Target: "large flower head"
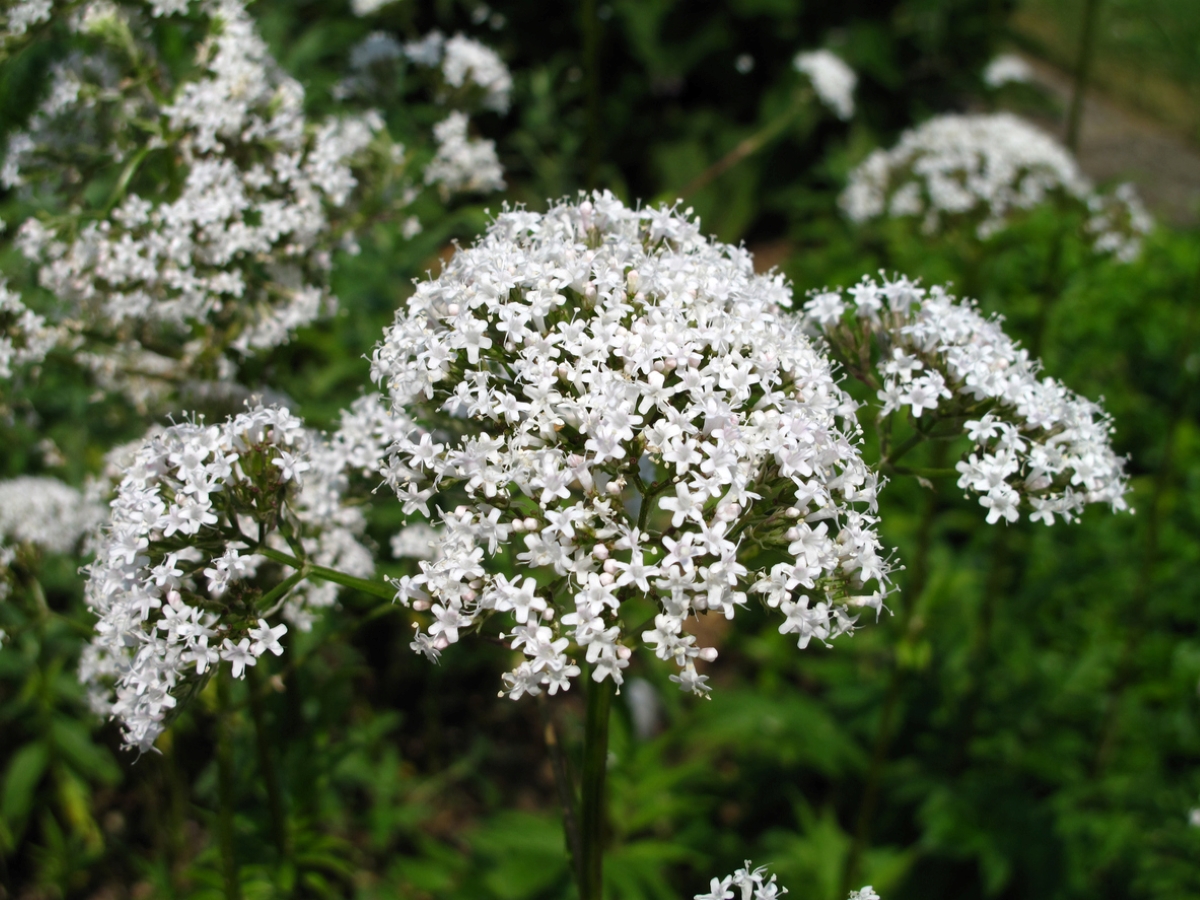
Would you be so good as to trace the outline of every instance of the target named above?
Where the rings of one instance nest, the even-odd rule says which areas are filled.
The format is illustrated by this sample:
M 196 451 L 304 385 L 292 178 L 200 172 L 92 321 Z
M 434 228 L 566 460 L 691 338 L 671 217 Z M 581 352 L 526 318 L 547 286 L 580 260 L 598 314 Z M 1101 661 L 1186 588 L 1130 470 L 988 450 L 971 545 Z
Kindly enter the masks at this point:
M 554 205 L 544 215 L 515 209 L 501 213 L 476 246 L 458 252 L 437 279 L 420 284 L 374 354 L 374 376 L 414 427 L 394 445 L 384 470 L 407 512 L 440 517 L 443 532 L 434 557 L 398 583 L 398 599 L 433 615 L 413 645 L 431 656 L 498 613 L 525 661 L 504 678 L 511 697 L 566 688 L 585 657 L 597 682 L 610 677 L 618 684 L 638 636 L 662 658 L 675 661 L 682 689 L 707 692 L 694 661 L 715 657 L 688 632 L 690 618 L 713 613 L 731 618 L 754 597 L 782 614 L 781 632 L 827 641 L 852 629 L 857 605 L 879 608 L 889 575 L 874 528 L 875 478 L 860 458 L 854 405 L 794 320 L 782 310 L 792 299 L 781 277 L 755 275 L 747 251 L 703 238 L 698 223 L 673 209 L 628 209 L 608 192 Z M 634 616 L 650 620 L 640 635 L 625 631 Z
M 1081 171 L 1073 155 L 1053 138 L 1013 114 L 941 115 L 905 132 L 892 150 L 876 150 L 853 171 L 839 202 L 848 219 L 859 223 L 882 216 L 919 218 L 923 232 L 934 233 L 956 223 L 967 223 L 984 239 L 1008 226 L 1015 215 L 1049 202 L 1063 202 L 1088 215 L 1086 230 L 1096 252 L 1111 252 L 1124 262 L 1136 257 L 1152 223 L 1130 188 L 1109 194 L 1099 194 Z
M 182 692 L 224 659 L 238 677 L 265 652 L 281 653 L 280 639 L 288 626 L 267 624 L 277 614 L 302 631 L 310 627 L 316 611 L 335 602 L 336 585 L 306 581 L 309 566 L 327 566 L 359 577 L 372 573 L 372 557 L 357 539 L 363 524 L 360 512 L 343 504 L 345 454 L 336 443 L 324 444 L 285 409 L 256 407 L 215 426 L 189 421 L 154 432 L 141 445 L 128 450 L 108 523 L 99 539 L 96 558 L 90 567 L 85 599 L 99 618 L 94 639 L 84 654 L 80 673 L 91 689 L 96 710 L 120 718 L 127 743 L 145 750 L 156 738 Z
M 1100 405 L 1074 392 L 1060 382 L 1040 374 L 1041 364 L 1003 332 L 1002 320 L 983 316 L 971 301 L 954 299 L 943 287 L 924 288 L 903 277 L 876 282 L 868 277 L 849 291 L 816 291 L 804 308 L 813 328 L 824 336 L 834 353 L 878 388 L 881 416 L 909 413 L 914 423 L 939 419 L 959 424 L 973 446 L 967 458 L 957 463 L 959 487 L 977 495 L 991 522 L 1017 520 L 1023 506 L 1033 521 L 1074 520 L 1088 503 L 1108 503 L 1114 511 L 1125 510 L 1128 484 L 1123 461 L 1111 448 L 1112 421 Z

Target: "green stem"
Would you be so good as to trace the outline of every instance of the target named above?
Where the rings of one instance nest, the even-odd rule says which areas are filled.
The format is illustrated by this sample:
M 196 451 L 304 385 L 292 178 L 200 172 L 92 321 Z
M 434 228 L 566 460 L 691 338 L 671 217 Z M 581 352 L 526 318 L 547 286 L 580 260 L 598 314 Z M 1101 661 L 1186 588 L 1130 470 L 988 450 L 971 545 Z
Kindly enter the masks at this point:
M 871 761 L 859 807 L 854 835 L 842 874 L 842 887 L 838 896 L 846 896 L 857 878 L 862 856 L 869 842 L 895 719 L 898 711 L 905 672 L 893 653 L 888 686 L 873 746 Z M 900 596 L 901 641 L 914 640 L 920 626 L 915 611 L 928 580 L 933 540 L 933 529 L 939 508 L 937 495 L 930 493 L 927 498 L 918 529 L 917 546 L 908 580 Z M 944 462 L 945 444 L 935 444 L 934 463 L 939 467 Z
M 1065 238 L 1065 230 L 1060 228 L 1056 232 L 1049 251 L 1046 268 L 1042 280 L 1037 312 L 1031 337 L 1030 354 L 1035 358 L 1040 358 L 1051 310 L 1054 305 L 1062 286 L 1059 282 L 1059 272 L 1063 246 Z
M 279 854 L 281 864 L 289 864 L 291 857 L 291 842 L 277 770 L 268 740 L 260 679 L 256 667 L 247 667 L 246 672 L 248 683 L 249 702 L 254 728 L 258 761 L 267 795 L 273 838 Z
M 583 39 L 583 59 L 585 71 L 587 111 L 586 183 L 589 190 L 597 188 L 601 132 L 599 78 L 599 25 L 596 0 L 583 0 L 581 12 Z
M 297 569 L 298 573 L 304 573 L 303 577 L 312 576 L 371 594 L 390 601 L 395 599 L 395 591 L 388 585 L 378 582 L 353 576 L 339 571 L 300 560 L 295 557 L 269 547 L 259 546 L 254 552 L 278 563 Z
M 583 878 L 578 801 L 566 758 L 561 746 L 546 695 L 542 694 L 537 699 L 544 726 L 544 739 L 549 753 L 563 817 L 564 836 L 577 884 L 582 884 Z
M 1077 61 L 1071 104 L 1069 109 L 1066 142 L 1069 149 L 1074 153 L 1078 152 L 1078 148 L 1086 88 L 1095 48 L 1096 24 L 1098 17 L 1099 0 L 1085 0 L 1081 31 L 1079 55 Z
M 757 152 L 783 131 L 806 105 L 811 95 L 811 91 L 803 90 L 798 92 L 791 106 L 781 115 L 770 122 L 757 132 L 743 140 L 719 160 L 711 165 L 670 199 L 687 199 L 743 160 Z
M 603 859 L 604 851 L 609 718 L 615 686 L 611 679 L 597 682 L 589 678 L 586 689 L 587 705 L 583 754 L 580 833 L 581 857 L 579 889 L 580 900 L 603 900 Z
M 234 768 L 232 748 L 232 735 L 230 689 L 230 673 L 226 667 L 220 665 L 217 675 L 217 699 L 218 703 L 217 736 L 218 793 L 219 805 L 217 824 L 218 837 L 226 900 L 241 900 L 240 882 L 234 848 Z

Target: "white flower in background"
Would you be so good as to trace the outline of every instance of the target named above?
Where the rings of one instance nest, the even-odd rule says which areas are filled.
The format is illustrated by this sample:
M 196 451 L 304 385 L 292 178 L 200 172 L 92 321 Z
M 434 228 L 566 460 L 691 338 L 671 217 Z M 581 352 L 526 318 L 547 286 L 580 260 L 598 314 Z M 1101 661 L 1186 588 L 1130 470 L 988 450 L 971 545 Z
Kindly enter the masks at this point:
M 24 35 L 30 27 L 43 23 L 50 19 L 53 5 L 51 0 L 15 0 L 2 15 L 4 27 L 0 32 L 0 45 L 12 38 Z
M 466 88 L 475 88 L 481 92 L 480 106 L 501 114 L 508 111 L 513 81 L 509 69 L 493 49 L 460 33 L 448 39 L 436 29 L 419 39 L 403 44 L 403 53 L 412 64 L 429 69 L 437 69 L 445 86 L 456 91 Z M 393 49 L 372 35 L 359 45 L 365 51 L 367 43 L 373 41 L 376 47 L 371 64 L 380 61 L 385 53 L 390 56 Z M 366 65 L 355 65 L 352 54 L 352 67 L 361 72 L 367 69 Z M 360 62 L 368 61 L 360 55 Z
M 356 16 L 363 17 L 371 15 L 394 2 L 396 0 L 351 0 L 351 7 L 352 11 Z
M 842 120 L 848 120 L 853 116 L 855 107 L 853 93 L 857 83 L 857 75 L 842 59 L 829 50 L 822 49 L 799 53 L 793 60 L 794 67 L 800 72 L 808 76 L 819 99 Z
M 343 502 L 347 461 L 337 442 L 323 443 L 285 409 L 256 407 L 215 426 L 186 422 L 152 432 L 137 448 L 125 447 L 118 455 L 125 461 L 94 561 L 87 569 L 86 602 L 98 618 L 95 636 L 81 658 L 81 674 L 98 712 L 119 718 L 127 745 L 145 750 L 154 742 L 185 684 L 225 659 L 239 676 L 265 652 L 280 653 L 278 639 L 288 628 L 266 622 L 279 614 L 293 627 L 308 630 L 317 611 L 335 603 L 337 586 L 327 581 L 314 583 L 286 560 L 327 567 L 362 578 L 374 571 L 371 555 L 357 539 L 364 525 L 361 513 Z
M 1115 454 L 1110 443 L 1112 421 L 1099 405 L 1078 395 L 1059 382 L 1040 375 L 1041 365 L 1002 331 L 1000 319 L 983 317 L 971 301 L 958 301 L 939 286 L 927 290 L 902 277 L 878 283 L 868 277 L 849 291 L 816 291 L 804 308 L 813 328 L 825 336 L 838 358 L 856 363 L 870 358 L 880 387 L 881 416 L 900 411 L 919 421 L 924 416 L 960 420 L 972 447 L 966 459 L 957 463 L 958 487 L 978 495 L 991 523 L 1017 520 L 1023 504 L 1032 521 L 1076 520 L 1086 503 L 1108 503 L 1115 512 L 1127 509 L 1128 484 L 1123 459 Z
M 880 900 L 880 895 L 874 890 L 872 886 L 868 885 L 856 891 L 852 891 L 849 896 L 849 900 Z
M 857 224 L 880 216 L 920 218 L 922 231 L 932 235 L 960 217 L 969 220 L 979 238 L 984 240 L 1007 226 L 1015 214 L 1051 202 L 1073 203 L 1094 214 L 1086 227 L 1096 252 L 1114 252 L 1123 260 L 1133 259 L 1140 251 L 1140 240 L 1151 224 L 1140 203 L 1130 206 L 1131 188 L 1110 196 L 1097 193 L 1068 150 L 1048 135 L 1013 114 L 1003 113 L 986 115 L 942 115 L 904 133 L 894 149 L 873 151 L 853 172 L 838 202 L 848 218 Z
M 493 140 L 468 137 L 468 116 L 457 111 L 433 127 L 437 144 L 436 154 L 426 167 L 424 176 L 427 184 L 438 186 L 444 196 L 464 192 L 489 192 L 504 189 L 503 169 L 498 160 Z
M 483 106 L 500 113 L 506 112 L 509 106 L 512 83 L 511 73 L 496 52 L 485 45 L 461 34 L 457 34 L 445 42 L 443 50 L 442 73 L 447 84 L 457 88 L 472 83 L 484 91 Z
M 111 212 L 50 227 L 30 218 L 18 231 L 17 242 L 28 258 L 40 264 L 39 281 L 66 304 L 68 321 L 90 337 L 82 359 L 114 380 L 174 377 L 201 369 L 204 377 L 232 377 L 242 356 L 286 342 L 297 329 L 330 312 L 336 302 L 327 285 L 332 251 L 343 239 L 362 164 L 398 165 L 402 162 L 375 113 L 311 123 L 303 115 L 304 90 L 275 64 L 240 0 L 211 0 L 198 6 L 209 18 L 213 33 L 198 47 L 199 74 L 177 86 L 167 103 L 161 104 L 134 78 L 124 79 L 106 58 L 84 58 L 56 69 L 51 93 L 26 130 L 11 138 L 2 174 L 7 184 L 36 186 L 62 176 L 54 158 L 63 150 L 93 154 L 110 143 L 89 123 L 133 115 L 156 132 L 127 147 L 132 126 L 114 129 L 115 155 L 108 163 L 136 174 L 143 157 L 168 159 L 178 172 L 179 189 L 127 194 Z M 148 353 L 147 366 L 124 361 Z
M 777 884 L 776 875 L 767 876 L 766 866 L 751 869 L 752 864 L 748 859 L 742 868 L 723 878 L 712 878 L 708 893 L 696 894 L 693 900 L 774 900 L 788 893 L 787 889 Z M 851 900 L 855 900 L 856 894 L 851 896 Z
M 1132 262 L 1140 256 L 1143 238 L 1153 231 L 1154 221 L 1142 202 L 1134 186 L 1124 182 L 1107 195 L 1096 194 L 1088 199 L 1089 218 L 1085 224 L 1085 230 L 1094 237 L 1094 249 L 1098 252 L 1112 253 L 1114 257 L 1123 262 Z
M 1000 54 L 990 61 L 983 71 L 983 80 L 986 85 L 994 89 L 1008 83 L 1027 83 L 1032 81 L 1034 76 L 1033 69 L 1024 59 L 1014 54 Z
M 0 277 L 0 379 L 12 378 L 16 367 L 40 362 L 63 336 L 61 329 L 48 327 L 44 318 L 26 307 L 17 293 L 8 288 L 6 280 Z
M 78 490 L 54 478 L 38 476 L 24 476 L 0 482 L 0 545 L 31 544 L 47 552 L 64 554 L 72 552 L 86 533 L 96 526 L 104 517 L 104 508 L 86 497 Z
M 442 538 L 442 533 L 423 522 L 418 522 L 406 527 L 392 537 L 390 543 L 393 558 L 434 559 L 440 555 L 439 544 Z
M 511 622 L 510 645 L 527 659 L 504 678 L 511 698 L 568 688 L 585 656 L 596 682 L 611 677 L 619 686 L 637 637 L 659 656 L 678 665 L 680 688 L 703 695 L 709 690 L 694 661 L 715 659 L 686 629 L 697 613 L 729 617 L 755 597 L 784 617 L 779 631 L 797 636 L 799 647 L 853 631 L 856 608 L 881 609 L 890 570 L 875 532 L 876 478 L 859 456 L 855 405 L 801 331 L 802 323 L 780 311 L 792 298 L 781 276 L 758 276 L 746 250 L 706 240 L 695 221 L 668 208 L 630 210 L 607 192 L 559 204 L 544 214 L 505 210 L 474 247 L 458 252 L 437 279 L 421 283 L 374 354 L 373 373 L 398 413 L 421 425 L 395 444 L 383 471 L 407 513 L 441 519 L 440 556 L 397 582 L 397 600 L 432 614 L 413 646 L 431 656 L 498 613 Z M 639 597 L 656 604 L 652 628 L 625 636 L 619 610 Z

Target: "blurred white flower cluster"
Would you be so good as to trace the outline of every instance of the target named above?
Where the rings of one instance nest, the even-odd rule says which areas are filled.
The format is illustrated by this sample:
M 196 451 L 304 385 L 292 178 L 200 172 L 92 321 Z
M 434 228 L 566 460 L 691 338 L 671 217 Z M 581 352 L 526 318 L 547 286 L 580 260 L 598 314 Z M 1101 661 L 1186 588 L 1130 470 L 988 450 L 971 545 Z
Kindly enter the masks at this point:
M 984 83 L 989 87 L 995 89 L 1009 83 L 1027 83 L 1033 80 L 1034 73 L 1029 64 L 1019 56 L 1012 54 L 1000 54 L 991 60 L 985 68 L 982 75 Z
M 47 326 L 45 318 L 26 307 L 17 293 L 9 289 L 5 279 L 0 278 L 0 379 L 12 378 L 16 367 L 40 362 L 62 337 L 60 330 Z
M 73 196 L 62 201 L 72 211 L 65 216 L 53 205 L 18 228 L 16 244 L 39 267 L 38 282 L 58 298 L 60 329 L 43 333 L 71 339 L 76 359 L 92 369 L 102 388 L 123 391 L 143 406 L 183 379 L 233 379 L 246 356 L 286 343 L 297 330 L 335 309 L 328 276 L 336 248 L 355 251 L 354 229 L 374 216 L 404 210 L 419 194 L 422 181 L 438 184 L 444 198 L 459 190 L 490 191 L 504 185 L 492 142 L 469 139 L 457 112 L 435 129 L 439 152 L 425 178 L 409 178 L 404 148 L 392 141 L 382 118 L 374 110 L 312 122 L 304 114 L 304 89 L 275 63 L 241 0 L 181 0 L 175 3 L 86 4 L 73 20 L 95 51 L 75 54 L 53 67 L 50 92 L 24 129 L 12 133 L 0 169 L 0 179 L 34 198 L 69 185 L 85 186 L 106 173 L 117 178 L 108 201 L 91 212 Z M 147 15 L 197 14 L 209 32 L 196 48 L 196 72 L 177 84 L 141 40 Z M 493 107 L 507 106 L 511 78 L 495 53 L 460 36 L 443 42 L 438 35 L 447 80 L 473 81 Z M 402 233 L 412 237 L 422 226 L 409 215 Z
M 97 711 L 120 719 L 127 744 L 145 750 L 155 741 L 182 688 L 224 659 L 237 678 L 265 652 L 282 653 L 278 640 L 288 626 L 267 624 L 277 614 L 303 631 L 311 627 L 315 612 L 334 603 L 337 585 L 308 581 L 311 566 L 324 566 L 361 578 L 373 573 L 372 554 L 357 540 L 364 523 L 360 512 L 342 503 L 348 457 L 338 440 L 324 444 L 285 409 L 255 407 L 215 427 L 189 421 L 153 432 L 138 448 L 127 448 L 108 522 L 99 537 L 95 561 L 87 568 L 86 602 L 99 619 L 93 641 L 85 650 L 80 669 Z
M 784 617 L 780 632 L 827 642 L 854 629 L 856 606 L 880 610 L 890 573 L 875 531 L 876 478 L 860 457 L 855 406 L 801 331 L 801 323 L 780 311 L 792 298 L 781 276 L 756 276 L 747 251 L 704 239 L 696 221 L 669 208 L 628 209 L 609 193 L 599 193 L 537 213 L 505 210 L 474 247 L 458 252 L 438 279 L 422 283 L 374 353 L 373 373 L 399 414 L 421 424 L 393 447 L 383 471 L 409 515 L 438 505 L 442 528 L 436 558 L 420 561 L 420 573 L 397 581 L 397 598 L 434 618 L 412 645 L 431 657 L 497 612 L 512 615 L 511 645 L 527 658 L 504 678 L 511 697 L 565 689 L 579 670 L 571 645 L 591 663 L 593 679 L 620 682 L 631 652 L 621 621 L 623 604 L 652 602 L 652 626 L 640 638 L 663 659 L 676 662 L 680 688 L 702 694 L 709 689 L 694 662 L 716 658 L 684 628 L 695 615 L 714 611 L 729 618 L 755 594 Z M 519 567 L 515 577 L 495 573 L 507 563 Z
M 104 514 L 102 506 L 76 489 L 56 479 L 43 476 L 22 476 L 0 482 L 0 599 L 4 599 L 11 589 L 8 569 L 16 559 L 18 550 L 23 545 L 30 545 L 44 552 L 64 554 L 74 552 L 83 537 L 100 522 Z
M 420 39 L 403 44 L 384 32 L 371 33 L 351 50 L 351 74 L 335 87 L 336 97 L 369 99 L 384 96 L 405 78 L 402 63 L 407 62 L 422 71 L 435 73 L 434 95 L 444 104 L 454 100 L 459 105 L 504 113 L 509 108 L 512 80 L 509 70 L 493 49 L 461 34 L 448 39 L 436 29 Z M 444 200 L 457 193 L 498 191 L 504 188 L 503 171 L 492 140 L 469 136 L 470 117 L 460 108 L 434 126 L 435 154 L 424 170 L 424 182 L 429 185 L 437 185 Z
M 1152 223 L 1141 204 L 1130 205 L 1131 186 L 1109 195 L 1100 195 L 1082 173 L 1069 151 L 1048 135 L 1013 114 L 1003 113 L 983 115 L 942 114 L 903 134 L 894 149 L 873 151 L 852 173 L 839 202 L 848 219 L 858 224 L 880 216 L 920 218 L 922 231 L 931 234 L 964 220 L 982 240 L 1008 226 L 1015 214 L 1049 202 L 1067 202 L 1092 215 L 1086 227 L 1096 252 L 1113 252 L 1124 262 L 1135 258 Z
M 971 301 L 958 301 L 939 286 L 927 290 L 902 277 L 878 282 L 868 278 L 848 291 L 817 291 L 805 305 L 805 313 L 842 361 L 870 360 L 883 416 L 908 409 L 916 425 L 924 417 L 959 421 L 973 445 L 968 458 L 958 463 L 959 487 L 978 494 L 989 523 L 1017 520 L 1023 500 L 1033 521 L 1075 520 L 1086 503 L 1107 502 L 1115 512 L 1126 509 L 1127 480 L 1123 461 L 1110 445 L 1111 420 L 1099 405 L 1072 392 L 1056 379 L 1039 377 L 1040 364 L 1003 332 L 1000 319 L 983 317 Z
M 801 52 L 793 59 L 793 66 L 800 72 L 808 76 L 819 99 L 841 120 L 848 120 L 855 114 L 854 91 L 857 84 L 857 75 L 843 60 L 831 51 L 821 48 L 815 51 Z

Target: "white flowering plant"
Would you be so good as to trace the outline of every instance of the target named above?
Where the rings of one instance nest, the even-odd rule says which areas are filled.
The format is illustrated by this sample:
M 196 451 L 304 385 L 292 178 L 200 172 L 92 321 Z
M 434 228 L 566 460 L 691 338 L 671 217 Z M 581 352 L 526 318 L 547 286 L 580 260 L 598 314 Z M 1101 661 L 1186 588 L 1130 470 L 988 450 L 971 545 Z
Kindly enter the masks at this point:
M 1064 212 L 1075 212 L 1083 221 L 1083 236 L 1095 251 L 1128 263 L 1139 256 L 1144 237 L 1152 230 L 1153 222 L 1131 186 L 1107 193 L 1097 191 L 1068 150 L 1050 136 L 1014 114 L 945 114 L 903 133 L 894 148 L 874 150 L 852 173 L 838 202 L 847 218 L 856 225 L 880 218 L 916 220 L 925 235 L 952 230 L 982 241 L 994 236 L 1037 207 L 1052 205 Z
M 218 426 L 188 421 L 152 433 L 140 446 L 125 449 L 127 458 L 93 562 L 89 565 L 86 601 L 98 618 L 95 637 L 82 656 L 81 676 L 90 689 L 95 710 L 120 720 L 127 745 L 145 750 L 152 745 L 178 701 L 224 660 L 237 678 L 265 652 L 282 653 L 279 640 L 290 626 L 307 631 L 316 613 L 334 603 L 338 583 L 381 593 L 384 587 L 367 579 L 374 571 L 373 555 L 361 542 L 363 515 L 344 501 L 346 454 L 338 441 L 324 442 L 284 408 L 254 407 Z M 288 624 L 267 624 L 278 615 Z
M 860 458 L 855 408 L 793 318 L 782 311 L 791 298 L 780 276 L 755 276 L 747 253 L 703 238 L 695 221 L 673 209 L 630 210 L 608 193 L 554 206 L 543 216 L 518 210 L 501 213 L 478 245 L 458 253 L 438 279 L 421 283 L 374 355 L 373 374 L 413 430 L 392 447 L 383 471 L 407 512 L 441 520 L 440 555 L 397 583 L 397 600 L 433 615 L 413 646 L 431 657 L 499 614 L 525 660 L 504 678 L 510 697 L 567 689 L 586 659 L 593 680 L 621 684 L 636 638 L 680 670 L 672 678 L 685 690 L 704 695 L 709 689 L 695 662 L 716 656 L 685 630 L 688 619 L 712 612 L 730 619 L 753 598 L 784 615 L 779 631 L 826 642 L 852 630 L 861 608 L 880 609 L 890 571 L 875 531 L 876 478 Z M 653 628 L 628 634 L 630 601 L 653 622 Z
M 1126 510 L 1129 487 L 1123 459 L 1111 449 L 1112 420 L 1098 404 L 1076 394 L 1061 383 L 1040 374 L 1041 364 L 1003 332 L 1001 319 L 984 317 L 971 301 L 958 301 L 941 285 L 927 289 L 902 276 L 875 281 L 867 276 L 849 291 L 814 291 L 804 308 L 807 320 L 848 372 L 876 393 L 882 464 L 886 471 L 920 475 L 900 465 L 901 457 L 926 440 L 966 438 L 971 445 L 965 459 L 956 463 L 959 487 L 978 496 L 989 523 L 1017 521 L 1023 507 L 1033 522 L 1075 521 L 1087 503 L 1106 503 L 1115 511 Z M 907 436 L 898 436 L 907 422 Z
M 329 286 L 334 253 L 358 251 L 355 234 L 376 221 L 402 218 L 405 238 L 420 232 L 421 223 L 409 208 L 426 183 L 438 183 L 443 199 L 463 190 L 490 191 L 504 186 L 492 144 L 469 139 L 456 111 L 435 132 L 439 150 L 425 177 L 413 177 L 411 161 L 378 112 L 369 110 L 312 121 L 304 113 L 305 91 L 273 59 L 241 0 L 197 0 L 172 4 L 84 4 L 70 18 L 78 50 L 52 67 L 50 92 L 23 129 L 10 134 L 0 171 L 4 186 L 21 191 L 40 212 L 13 229 L 15 244 L 36 267 L 38 284 L 55 299 L 39 298 L 74 360 L 90 368 L 102 388 L 123 391 L 143 407 L 163 400 L 185 380 L 233 380 L 247 359 L 288 342 L 296 330 L 331 314 L 338 303 Z M 194 69 L 181 79 L 159 62 L 150 23 L 165 16 L 198 31 Z M 485 99 L 494 106 L 508 101 L 497 73 L 469 56 L 459 79 L 490 77 Z M 507 74 L 494 52 L 487 61 Z

